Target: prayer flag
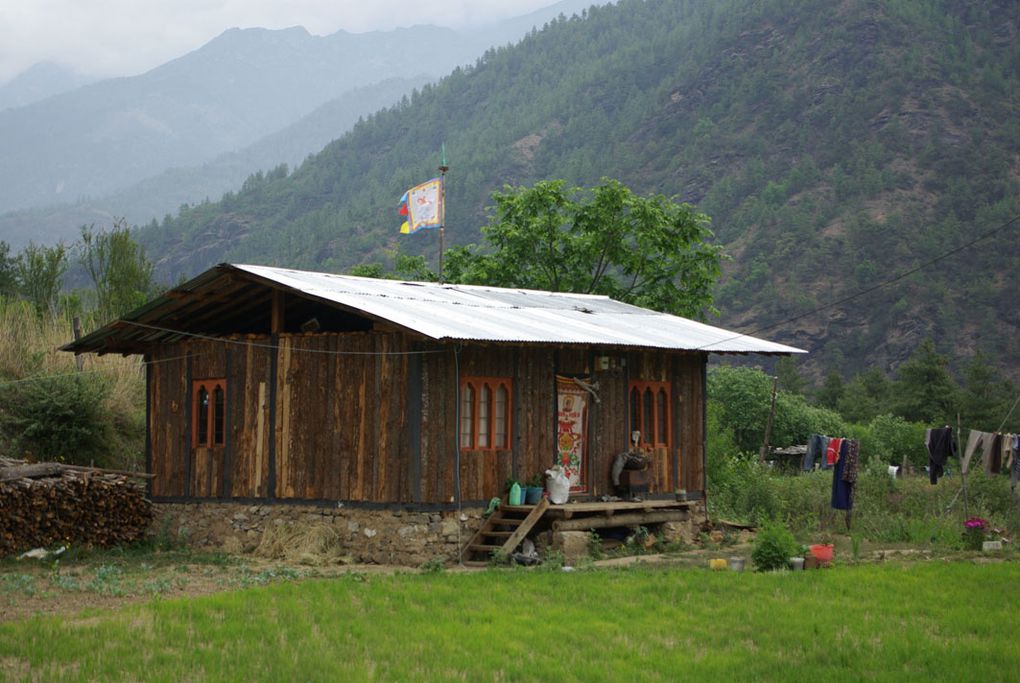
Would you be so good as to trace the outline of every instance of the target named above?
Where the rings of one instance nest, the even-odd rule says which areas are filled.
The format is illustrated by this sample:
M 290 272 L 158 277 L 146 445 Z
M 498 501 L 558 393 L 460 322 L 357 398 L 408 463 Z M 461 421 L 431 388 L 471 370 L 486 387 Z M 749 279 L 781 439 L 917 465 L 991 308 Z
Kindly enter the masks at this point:
M 400 227 L 401 234 L 412 234 L 421 229 L 441 227 L 443 215 L 441 181 L 438 177 L 409 189 L 401 198 L 398 211 L 399 215 L 408 217 Z

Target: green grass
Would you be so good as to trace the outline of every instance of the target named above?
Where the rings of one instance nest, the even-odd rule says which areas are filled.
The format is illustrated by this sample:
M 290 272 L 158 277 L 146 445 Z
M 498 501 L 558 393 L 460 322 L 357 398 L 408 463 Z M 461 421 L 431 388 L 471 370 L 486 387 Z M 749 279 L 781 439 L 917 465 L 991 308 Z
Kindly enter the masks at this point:
M 1019 564 L 939 562 L 841 567 L 827 571 L 759 574 L 644 567 L 618 571 L 550 572 L 516 570 L 383 576 L 352 575 L 335 579 L 285 583 L 186 600 L 159 599 L 111 612 L 89 612 L 74 618 L 42 617 L 0 625 L 0 678 L 52 680 L 319 680 L 330 681 L 487 680 L 506 681 L 847 680 L 1014 680 L 1020 675 Z

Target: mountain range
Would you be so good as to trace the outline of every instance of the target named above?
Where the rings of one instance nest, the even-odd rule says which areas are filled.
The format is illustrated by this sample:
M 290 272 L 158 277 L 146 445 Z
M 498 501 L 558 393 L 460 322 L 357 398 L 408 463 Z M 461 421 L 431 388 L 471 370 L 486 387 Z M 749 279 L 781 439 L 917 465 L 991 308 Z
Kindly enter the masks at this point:
M 340 271 L 360 262 L 386 260 L 395 251 L 431 254 L 436 247 L 425 237 L 397 237 L 394 207 L 404 189 L 434 175 L 441 143 L 449 154 L 447 234 L 452 243 L 477 242 L 492 190 L 551 177 L 589 185 L 607 175 L 641 191 L 663 193 L 694 204 L 712 216 L 716 234 L 732 257 L 716 296 L 723 326 L 763 334 L 813 351 L 804 368 L 817 376 L 824 368 L 851 374 L 875 366 L 889 373 L 927 336 L 936 340 L 939 350 L 962 359 L 980 350 L 1008 373 L 1020 365 L 1020 307 L 1016 306 L 1017 225 L 1002 227 L 1020 212 L 1020 57 L 1017 1 L 965 3 L 936 0 L 759 1 L 624 0 L 550 25 L 513 46 L 490 50 L 478 62 L 418 91 L 407 101 L 369 117 L 295 169 L 251 177 L 240 191 L 190 208 L 139 233 L 166 277 L 195 272 L 217 261 L 259 262 Z M 920 270 L 887 286 L 882 282 L 915 268 Z M 973 241 L 974 245 L 951 257 L 946 254 Z
M 612 176 L 641 193 L 661 193 L 695 205 L 711 216 L 716 235 L 730 257 L 716 295 L 721 325 L 810 349 L 802 368 L 816 378 L 832 369 L 849 376 L 873 366 L 890 373 L 927 337 L 945 354 L 962 361 L 979 351 L 1004 373 L 1017 377 L 1020 362 L 1018 289 L 1020 210 L 1020 1 L 848 0 L 837 4 L 820 0 L 624 0 L 553 21 L 514 44 L 489 48 L 476 60 L 368 115 L 299 164 L 268 164 L 218 199 L 212 189 L 171 215 L 150 221 L 137 233 L 165 282 L 197 272 L 219 261 L 259 263 L 341 272 L 359 263 L 391 261 L 396 251 L 436 258 L 431 233 L 399 237 L 396 202 L 405 189 L 434 175 L 444 147 L 450 167 L 447 186 L 447 243 L 478 242 L 492 191 L 554 177 L 587 186 Z M 300 30 L 272 38 L 303 44 Z
M 283 163 L 296 164 L 348 130 L 357 119 L 398 101 L 414 89 L 480 57 L 485 48 L 517 39 L 556 16 L 586 7 L 589 1 L 566 0 L 530 14 L 461 32 L 429 25 L 357 34 L 342 31 L 318 37 L 299 27 L 282 30 L 230 29 L 199 49 L 138 76 L 110 79 L 76 88 L 68 72 L 41 64 L 0 89 L 0 135 L 0 214 L 0 238 L 18 249 L 30 239 L 46 242 L 73 238 L 82 222 L 110 223 L 116 215 L 137 224 L 176 211 L 181 204 L 203 201 L 240 186 L 248 174 Z M 46 98 L 25 96 L 25 90 L 42 91 L 65 90 Z

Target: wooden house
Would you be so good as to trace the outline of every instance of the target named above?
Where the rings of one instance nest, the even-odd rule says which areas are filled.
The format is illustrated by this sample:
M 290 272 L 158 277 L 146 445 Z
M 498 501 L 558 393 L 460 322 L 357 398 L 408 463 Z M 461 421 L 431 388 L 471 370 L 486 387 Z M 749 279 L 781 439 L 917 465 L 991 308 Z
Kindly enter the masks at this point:
M 154 501 L 299 502 L 352 506 L 444 508 L 480 504 L 501 493 L 508 478 L 526 479 L 560 461 L 567 467 L 575 499 L 611 494 L 610 469 L 614 458 L 634 443 L 652 453 L 648 498 L 675 498 L 680 490 L 692 501 L 704 497 L 706 364 L 709 354 L 791 354 L 799 350 L 596 296 L 444 284 L 389 281 L 259 266 L 220 264 L 114 322 L 64 347 L 69 352 L 141 354 L 145 360 L 147 388 L 146 454 Z

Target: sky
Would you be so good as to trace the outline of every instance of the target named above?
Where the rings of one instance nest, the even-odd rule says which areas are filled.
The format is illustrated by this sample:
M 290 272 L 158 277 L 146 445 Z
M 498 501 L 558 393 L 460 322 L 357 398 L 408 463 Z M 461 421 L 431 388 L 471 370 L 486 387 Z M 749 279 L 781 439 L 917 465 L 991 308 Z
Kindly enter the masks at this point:
M 136 75 L 200 47 L 227 29 L 257 27 L 276 29 L 300 25 L 315 35 L 327 35 L 338 30 L 361 32 L 424 24 L 461 28 L 524 14 L 554 4 L 556 0 L 6 0 L 0 3 L 0 84 L 6 82 L 37 62 L 52 62 L 70 67 L 83 75 L 105 77 Z

